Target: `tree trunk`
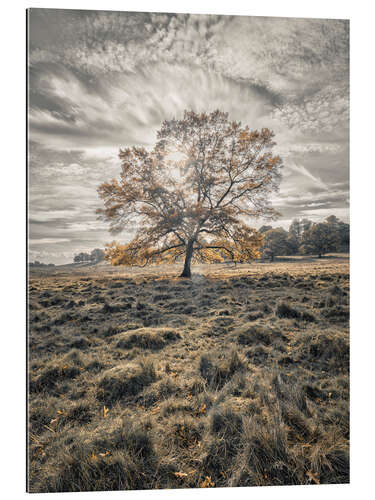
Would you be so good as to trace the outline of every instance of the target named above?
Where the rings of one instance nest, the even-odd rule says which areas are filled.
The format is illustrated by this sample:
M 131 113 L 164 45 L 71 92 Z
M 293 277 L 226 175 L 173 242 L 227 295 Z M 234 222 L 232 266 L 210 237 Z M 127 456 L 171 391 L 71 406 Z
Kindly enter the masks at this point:
M 189 239 L 186 249 L 185 259 L 183 272 L 181 273 L 180 277 L 184 277 L 189 278 L 191 277 L 191 267 L 190 269 L 192 254 L 193 256 L 193 249 L 194 241 Z

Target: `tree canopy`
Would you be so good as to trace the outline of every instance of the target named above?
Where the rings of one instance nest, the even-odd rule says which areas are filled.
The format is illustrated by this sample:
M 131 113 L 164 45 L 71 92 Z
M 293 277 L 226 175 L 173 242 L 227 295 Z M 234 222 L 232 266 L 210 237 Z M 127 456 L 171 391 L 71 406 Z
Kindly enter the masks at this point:
M 157 135 L 157 141 L 151 152 L 142 147 L 120 148 L 121 171 L 120 178 L 99 185 L 98 192 L 104 203 L 104 208 L 98 210 L 99 216 L 110 224 L 110 231 L 115 234 L 131 227 L 136 227 L 136 234 L 130 242 L 123 245 L 114 242 L 107 247 L 106 256 L 113 264 L 142 265 L 164 261 L 172 261 L 184 257 L 184 269 L 181 275 L 189 278 L 191 261 L 220 262 L 227 258 L 237 262 L 248 261 L 258 256 L 263 237 L 247 223 L 254 218 L 273 219 L 279 214 L 270 206 L 269 196 L 278 189 L 282 164 L 280 157 L 272 154 L 274 134 L 270 129 L 252 130 L 238 122 L 230 121 L 227 114 L 218 110 L 211 113 L 196 113 L 192 111 L 185 111 L 183 118 L 164 121 Z
M 309 254 L 316 253 L 320 257 L 329 252 L 336 251 L 340 244 L 340 234 L 334 224 L 333 224 L 327 220 L 325 222 L 312 224 L 303 234 L 301 244 L 301 249 L 302 253 Z
M 272 262 L 276 256 L 280 256 L 300 254 L 312 254 L 316 253 L 320 257 L 329 252 L 345 252 L 349 251 L 349 246 L 350 228 L 349 224 L 339 220 L 334 214 L 325 219 L 323 223 L 314 223 L 307 219 L 293 219 L 287 232 L 281 227 L 263 226 L 258 230 L 264 235 L 264 241 L 262 249 L 262 258 L 270 258 Z
M 277 228 L 268 230 L 264 234 L 263 257 L 268 258 L 273 261 L 276 255 L 284 255 L 288 253 L 289 246 L 288 243 L 288 232 L 282 228 Z
M 82 263 L 87 262 L 96 263 L 100 262 L 104 260 L 104 252 L 102 249 L 96 248 L 95 249 L 90 252 L 92 253 L 81 252 L 78 254 L 74 255 L 74 263 Z

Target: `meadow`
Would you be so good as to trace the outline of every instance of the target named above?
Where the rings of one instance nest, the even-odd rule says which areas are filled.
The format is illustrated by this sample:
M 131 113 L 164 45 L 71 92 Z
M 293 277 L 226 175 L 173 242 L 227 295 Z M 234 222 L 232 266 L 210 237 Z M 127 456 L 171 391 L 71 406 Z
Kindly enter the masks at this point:
M 286 258 L 270 263 L 204 265 L 194 266 L 192 279 L 177 278 L 181 265 L 144 268 L 112 267 L 106 264 L 94 266 L 61 266 L 49 269 L 29 269 L 29 409 L 29 492 L 44 492 L 138 489 L 349 483 L 349 256 L 336 254 L 322 259 L 308 258 Z

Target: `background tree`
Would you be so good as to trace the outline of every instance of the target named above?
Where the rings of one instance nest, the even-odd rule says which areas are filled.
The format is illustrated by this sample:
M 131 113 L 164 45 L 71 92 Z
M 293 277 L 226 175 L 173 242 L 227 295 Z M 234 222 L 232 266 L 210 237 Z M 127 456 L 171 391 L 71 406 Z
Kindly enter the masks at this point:
M 320 259 L 325 253 L 337 251 L 340 242 L 339 233 L 329 222 L 325 222 L 319 223 L 312 224 L 310 228 L 302 234 L 301 251 L 305 254 L 317 254 Z
M 76 263 L 89 262 L 91 261 L 91 257 L 89 253 L 82 252 L 74 256 L 74 262 Z
M 290 225 L 289 227 L 288 234 L 288 244 L 290 249 L 290 253 L 292 254 L 296 254 L 299 252 L 299 248 L 303 231 L 303 228 L 300 220 L 296 219 L 294 219 Z
M 36 260 L 35 262 L 30 262 L 29 266 L 30 265 L 32 267 L 55 267 L 55 264 L 51 263 L 46 264 Z
M 110 232 L 118 233 L 130 224 L 138 226 L 138 230 L 134 239 L 124 246 L 114 242 L 107 249 L 106 256 L 113 264 L 142 265 L 164 261 L 173 261 L 184 256 L 183 277 L 190 277 L 192 259 L 207 262 L 223 261 L 223 254 L 235 262 L 249 261 L 259 255 L 258 249 L 262 242 L 262 236 L 246 224 L 250 218 L 274 218 L 277 214 L 269 204 L 269 195 L 279 188 L 281 159 L 272 155 L 274 133 L 267 128 L 257 131 L 228 119 L 228 114 L 218 110 L 208 114 L 185 111 L 183 119 L 164 121 L 157 135 L 157 143 L 151 152 L 138 146 L 119 151 L 122 168 L 120 179 L 104 183 L 97 189 L 104 202 L 104 208 L 98 211 L 101 217 L 110 223 Z
M 339 229 L 340 247 L 340 251 L 347 252 L 349 251 L 350 245 L 350 225 L 346 223 L 342 222 L 341 221 Z
M 279 255 L 286 255 L 289 253 L 288 236 L 288 232 L 282 228 L 275 228 L 268 231 L 264 233 L 264 243 L 263 247 L 262 256 L 266 258 L 270 258 L 271 262 L 274 261 L 274 258 Z
M 96 248 L 93 250 L 92 250 L 90 255 L 91 261 L 96 263 L 100 262 L 104 260 L 104 252 L 102 249 Z
M 305 218 L 300 221 L 300 222 L 302 229 L 302 233 L 301 238 L 303 234 L 303 232 L 308 231 L 311 227 L 313 223 L 308 219 Z
M 329 225 L 332 231 L 336 231 L 338 236 L 338 246 L 336 251 L 348 251 L 350 242 L 350 228 L 349 224 L 340 221 L 336 216 L 332 215 L 327 217 L 326 221 Z
M 259 233 L 263 234 L 270 230 L 271 230 L 274 228 L 270 225 L 264 225 L 260 227 L 258 231 Z

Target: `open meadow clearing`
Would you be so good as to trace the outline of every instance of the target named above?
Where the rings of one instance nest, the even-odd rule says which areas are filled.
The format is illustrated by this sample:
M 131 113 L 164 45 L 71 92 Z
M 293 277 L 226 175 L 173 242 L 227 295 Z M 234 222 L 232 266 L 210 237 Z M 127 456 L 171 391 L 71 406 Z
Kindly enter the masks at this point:
M 335 255 L 325 258 L 288 258 L 272 263 L 203 265 L 194 266 L 192 279 L 177 278 L 180 266 L 161 266 L 145 268 L 112 267 L 106 264 L 95 266 L 63 266 L 45 270 L 30 270 L 29 283 L 29 489 L 33 492 L 303 484 L 349 483 L 349 255 Z

